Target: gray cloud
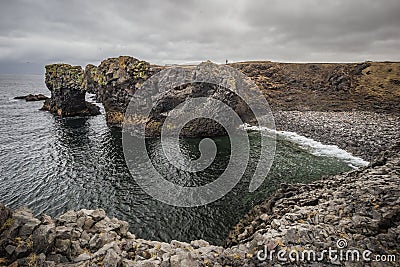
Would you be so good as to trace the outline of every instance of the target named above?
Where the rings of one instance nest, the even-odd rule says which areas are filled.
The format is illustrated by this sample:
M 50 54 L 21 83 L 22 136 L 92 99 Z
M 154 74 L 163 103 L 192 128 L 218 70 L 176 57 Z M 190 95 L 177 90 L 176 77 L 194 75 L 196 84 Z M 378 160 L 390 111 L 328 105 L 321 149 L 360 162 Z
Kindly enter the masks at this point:
M 53 62 L 65 62 L 82 65 L 89 63 L 97 64 L 104 58 L 121 55 L 131 55 L 157 64 L 195 62 L 208 59 L 222 63 L 227 57 L 230 61 L 249 60 L 270 60 L 296 62 L 300 61 L 313 62 L 342 62 L 372 60 L 400 60 L 400 1 L 396 0 L 375 1 L 371 0 L 304 0 L 290 1 L 280 0 L 248 1 L 244 0 L 232 1 L 226 0 L 216 1 L 208 0 L 196 1 L 192 0 L 104 1 L 75 1 L 16 0 L 0 2 L 0 73 L 13 71 L 42 72 L 43 68 L 38 66 Z

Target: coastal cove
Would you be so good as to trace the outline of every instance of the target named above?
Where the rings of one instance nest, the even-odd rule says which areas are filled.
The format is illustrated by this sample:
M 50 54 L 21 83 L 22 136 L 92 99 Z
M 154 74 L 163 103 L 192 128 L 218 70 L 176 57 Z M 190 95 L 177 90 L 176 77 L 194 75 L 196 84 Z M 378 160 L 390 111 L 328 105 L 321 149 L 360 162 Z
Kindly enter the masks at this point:
M 169 206 L 152 199 L 136 184 L 125 165 L 122 149 L 120 129 L 107 126 L 104 116 L 68 118 L 59 118 L 47 112 L 39 111 L 42 103 L 28 103 L 12 99 L 14 95 L 30 94 L 35 87 L 34 93 L 46 93 L 42 76 L 2 76 L 1 101 L 3 126 L 2 131 L 2 153 L 1 160 L 2 172 L 0 201 L 12 208 L 27 206 L 33 210 L 36 215 L 43 213 L 56 217 L 68 210 L 104 208 L 107 214 L 129 222 L 131 231 L 141 238 L 163 241 L 204 239 L 214 244 L 222 244 L 231 229 L 253 205 L 259 203 L 275 191 L 281 183 L 310 182 L 318 179 L 322 176 L 350 170 L 349 162 L 334 156 L 328 157 L 314 155 L 304 147 L 284 138 L 279 139 L 275 161 L 272 170 L 262 187 L 254 193 L 247 193 L 248 180 L 255 165 L 250 165 L 244 177 L 233 191 L 222 199 L 205 207 L 191 208 L 178 208 Z M 149 139 L 148 146 L 149 152 L 162 174 L 175 173 L 179 180 L 174 182 L 189 181 L 196 184 L 203 184 L 217 178 L 229 160 L 229 137 L 215 137 L 219 152 L 216 161 L 209 170 L 196 174 L 179 172 L 172 166 L 166 165 L 167 159 L 163 158 L 159 139 Z M 200 139 L 183 139 L 183 147 L 188 157 L 196 158 L 199 152 L 197 147 Z M 251 161 L 256 162 L 259 141 L 257 133 L 250 133 L 252 144 Z
M 366 104 L 369 109 L 348 106 L 348 102 L 336 99 L 334 107 L 309 106 L 312 102 L 301 103 L 293 110 L 282 105 L 281 100 L 290 97 L 302 97 L 303 92 L 297 93 L 284 91 L 286 95 L 271 95 L 277 138 L 276 154 L 272 168 L 261 187 L 253 193 L 248 192 L 249 181 L 257 163 L 261 135 L 270 129 L 245 124 L 240 127 L 248 131 L 250 144 L 250 162 L 242 179 L 232 191 L 221 199 L 208 205 L 191 208 L 172 207 L 151 198 L 136 183 L 131 174 L 126 166 L 121 141 L 120 115 L 129 94 L 119 95 L 118 99 L 106 94 L 125 85 L 112 82 L 107 86 L 79 100 L 84 105 L 80 116 L 63 103 L 47 99 L 45 104 L 50 112 L 42 111 L 43 103 L 14 99 L 15 95 L 48 94 L 42 76 L 30 76 L 0 75 L 1 156 L 0 203 L 0 219 L 3 227 L 0 233 L 0 247 L 4 249 L 0 262 L 18 262 L 22 266 L 31 264 L 65 266 L 97 265 L 118 266 L 213 266 L 241 266 L 266 265 L 256 257 L 263 244 L 278 248 L 309 246 L 317 250 L 345 235 L 353 249 L 369 248 L 374 252 L 388 255 L 399 249 L 395 241 L 399 216 L 398 199 L 399 160 L 400 121 L 396 106 L 373 110 L 374 102 Z M 229 159 L 231 140 L 225 136 L 211 136 L 218 149 L 216 160 L 204 171 L 192 173 L 176 169 L 165 158 L 159 138 L 153 136 L 146 139 L 147 151 L 158 171 L 175 183 L 188 186 L 205 184 L 215 180 L 225 168 Z M 200 138 L 182 137 L 180 148 L 187 159 L 198 159 Z M 56 90 L 62 100 L 63 90 L 69 89 L 62 84 Z M 94 110 L 97 116 L 88 116 L 87 110 Z M 327 101 L 328 93 L 321 91 L 321 97 Z M 60 75 L 68 73 L 68 64 Z M 379 235 L 379 239 L 371 239 L 369 235 Z M 270 87 L 263 87 L 264 92 L 269 93 Z M 78 95 L 82 89 L 78 83 Z M 134 85 L 140 81 L 134 78 Z
M 227 1 L 172 0 L 160 1 L 82 1 L 1 1 L 0 54 L 0 267 L 400 267 L 400 1 L 345 0 L 325 1 L 302 0 L 296 1 Z

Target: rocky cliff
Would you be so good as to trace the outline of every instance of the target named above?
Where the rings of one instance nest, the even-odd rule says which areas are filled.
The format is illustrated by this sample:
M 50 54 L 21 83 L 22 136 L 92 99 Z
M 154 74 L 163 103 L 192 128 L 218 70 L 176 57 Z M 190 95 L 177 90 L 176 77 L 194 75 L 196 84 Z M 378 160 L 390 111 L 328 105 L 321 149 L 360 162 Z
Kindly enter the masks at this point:
M 46 110 L 61 116 L 93 115 L 97 115 L 100 114 L 99 108 L 93 104 L 85 101 L 85 95 L 86 91 L 82 86 L 84 72 L 80 66 L 73 66 L 66 64 L 55 64 L 51 65 L 46 66 L 45 82 L 47 87 L 51 92 L 51 98 L 47 98 L 41 110 Z
M 150 63 L 127 56 L 121 56 L 117 58 L 110 58 L 103 61 L 99 66 L 89 65 L 86 66 L 84 75 L 83 84 L 88 91 L 96 94 L 96 99 L 103 104 L 106 112 L 106 119 L 108 124 L 114 126 L 121 126 L 124 118 L 124 114 L 131 97 L 144 81 L 156 71 L 150 67 Z
M 108 124 L 112 126 L 121 126 L 124 120 L 125 112 L 131 98 L 147 79 L 161 70 L 165 69 L 169 69 L 165 74 L 151 90 L 155 90 L 154 94 L 158 94 L 158 89 L 166 86 L 173 81 L 176 74 L 181 71 L 175 71 L 171 68 L 167 68 L 158 66 L 152 66 L 147 62 L 126 56 L 122 56 L 117 58 L 110 58 L 101 62 L 100 66 L 88 65 L 86 66 L 82 82 L 87 91 L 96 94 L 96 99 L 104 105 L 106 113 L 106 119 Z M 154 103 L 154 109 L 146 124 L 146 134 L 152 136 L 160 134 L 161 129 L 167 113 L 190 97 L 210 97 L 221 101 L 234 109 L 240 117 L 246 119 L 252 116 L 250 111 L 242 100 L 233 93 L 215 84 L 209 84 L 201 82 L 183 84 L 175 88 L 173 88 Z M 210 120 L 204 119 L 199 119 L 189 123 L 182 131 L 181 135 L 186 136 L 208 136 L 221 135 L 225 133 L 224 128 L 218 124 Z M 202 75 L 202 69 L 209 67 L 218 66 L 211 63 L 203 63 L 200 67 L 190 66 L 185 66 L 184 69 L 192 71 L 194 76 L 198 75 Z M 227 77 L 229 73 L 221 73 L 220 83 L 228 83 Z M 210 106 L 209 113 L 218 114 L 219 110 Z M 136 101 L 145 102 L 144 98 Z M 216 69 L 214 75 L 215 77 L 217 71 Z
M 238 69 L 255 81 L 263 91 L 273 110 L 297 110 L 302 111 L 306 110 L 319 111 L 348 111 L 355 110 L 400 113 L 400 62 L 375 62 L 353 63 L 282 63 L 263 61 L 257 62 L 245 62 L 229 64 L 233 67 Z
M 228 65 L 239 70 L 256 82 L 273 110 L 285 110 L 340 111 L 363 110 L 382 112 L 400 113 L 400 63 L 386 62 L 340 63 L 280 63 L 266 61 L 262 62 L 241 62 Z M 105 59 L 99 66 L 87 65 L 83 74 L 81 67 L 72 67 L 68 65 L 52 65 L 46 68 L 46 79 L 49 88 L 52 92 L 52 99 L 46 102 L 44 108 L 56 112 L 67 114 L 74 114 L 67 109 L 84 109 L 82 97 L 84 88 L 87 92 L 96 94 L 96 99 L 104 105 L 108 124 L 112 126 L 121 126 L 127 106 L 132 96 L 148 78 L 162 70 L 172 67 L 150 65 L 150 63 L 127 56 Z M 188 97 L 192 91 L 201 92 L 195 96 L 212 96 L 216 90 L 210 86 L 206 91 L 203 84 L 200 90 L 198 85 L 188 85 L 173 91 L 160 102 L 163 106 L 158 110 L 164 113 Z M 150 121 L 151 129 L 156 133 L 162 119 Z M 65 90 L 59 90 L 64 87 L 69 87 L 71 93 L 64 95 Z

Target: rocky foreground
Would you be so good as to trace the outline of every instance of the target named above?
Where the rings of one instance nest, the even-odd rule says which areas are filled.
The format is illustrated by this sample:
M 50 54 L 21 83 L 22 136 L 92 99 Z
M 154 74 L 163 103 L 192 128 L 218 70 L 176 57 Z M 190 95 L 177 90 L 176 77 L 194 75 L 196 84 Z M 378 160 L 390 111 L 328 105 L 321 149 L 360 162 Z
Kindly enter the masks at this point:
M 260 205 L 256 206 L 232 231 L 225 247 L 214 246 L 203 240 L 198 240 L 187 243 L 176 241 L 168 243 L 138 239 L 128 231 L 128 223 L 114 218 L 108 218 L 103 210 L 91 210 L 69 211 L 55 220 L 43 214 L 40 218 L 35 218 L 27 208 L 12 211 L 0 205 L 0 265 L 23 266 L 271 266 L 290 265 L 327 266 L 334 265 L 357 266 L 396 266 L 400 260 L 400 163 L 399 148 L 392 148 L 397 152 L 390 155 L 384 155 L 372 165 L 363 169 L 326 178 L 308 185 L 284 185 L 270 198 Z M 338 240 L 344 242 L 343 253 L 349 250 L 363 252 L 368 250 L 368 259 L 373 260 L 378 255 L 385 255 L 387 262 L 367 261 L 360 256 L 359 262 L 356 258 L 330 258 L 326 255 L 322 258 L 296 260 L 295 255 L 292 262 L 288 258 L 289 251 L 292 256 L 305 250 L 313 250 L 318 255 L 326 248 L 338 249 Z M 264 250 L 286 250 L 286 262 L 278 260 L 276 253 L 272 258 L 265 258 Z

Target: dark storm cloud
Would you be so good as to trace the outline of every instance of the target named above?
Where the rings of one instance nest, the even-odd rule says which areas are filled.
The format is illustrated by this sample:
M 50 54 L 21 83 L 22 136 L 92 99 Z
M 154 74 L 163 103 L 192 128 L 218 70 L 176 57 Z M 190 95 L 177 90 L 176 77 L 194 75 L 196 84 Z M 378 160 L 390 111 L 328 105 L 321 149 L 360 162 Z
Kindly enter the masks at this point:
M 66 62 L 74 64 L 98 63 L 103 58 L 121 55 L 131 55 L 155 63 L 178 63 L 198 61 L 209 59 L 221 63 L 227 58 L 232 61 L 241 60 L 320 61 L 400 60 L 400 1 L 396 0 L 373 1 L 369 0 L 308 0 L 286 1 L 281 0 L 257 1 L 213 1 L 209 0 L 195 1 L 71 1 L 18 0 L 0 2 L 0 72 L 5 72 L 8 65 L 14 68 L 30 69 L 51 62 Z

